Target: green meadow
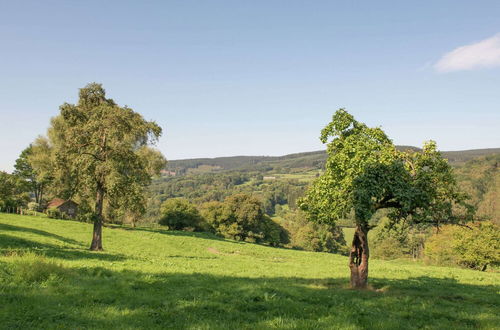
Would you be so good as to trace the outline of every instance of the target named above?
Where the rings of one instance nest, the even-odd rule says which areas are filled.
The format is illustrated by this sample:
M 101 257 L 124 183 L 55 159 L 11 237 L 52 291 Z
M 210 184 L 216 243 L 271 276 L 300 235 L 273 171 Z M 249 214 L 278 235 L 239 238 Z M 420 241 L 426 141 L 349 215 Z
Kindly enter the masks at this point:
M 56 328 L 68 329 L 137 328 L 218 329 L 426 329 L 498 328 L 500 323 L 500 274 L 455 268 L 425 266 L 407 261 L 388 261 L 372 260 L 370 271 L 370 289 L 361 291 L 348 289 L 349 272 L 346 257 L 332 254 L 299 251 L 225 240 L 208 234 L 168 231 L 161 229 L 109 226 L 104 229 L 104 252 L 89 252 L 92 229 L 91 224 L 29 216 L 0 214 L 0 327 L 5 329 Z

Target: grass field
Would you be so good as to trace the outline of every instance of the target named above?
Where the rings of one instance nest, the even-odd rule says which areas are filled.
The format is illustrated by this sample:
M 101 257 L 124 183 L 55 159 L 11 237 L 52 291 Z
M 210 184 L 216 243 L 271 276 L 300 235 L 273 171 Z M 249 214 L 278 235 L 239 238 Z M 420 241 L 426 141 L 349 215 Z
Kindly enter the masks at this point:
M 348 276 L 347 259 L 337 255 L 280 249 L 219 239 L 211 235 L 137 228 L 109 227 L 104 229 L 104 253 L 88 252 L 92 228 L 89 224 L 36 217 L 0 214 L 0 328 L 60 328 L 71 329 L 104 328 L 128 329 L 133 328 L 226 329 L 260 329 L 273 328 L 296 329 L 422 329 L 497 328 L 500 324 L 500 274 L 451 268 L 422 266 L 404 262 L 372 261 L 370 272 L 372 289 L 363 291 L 347 289 Z

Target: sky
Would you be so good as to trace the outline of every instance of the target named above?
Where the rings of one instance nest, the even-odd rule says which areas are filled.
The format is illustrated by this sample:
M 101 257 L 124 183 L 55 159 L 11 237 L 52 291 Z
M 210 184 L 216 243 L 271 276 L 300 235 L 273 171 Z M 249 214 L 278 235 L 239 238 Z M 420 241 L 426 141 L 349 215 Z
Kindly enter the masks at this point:
M 247 155 L 278 155 L 323 149 L 319 139 L 320 130 L 328 123 L 336 109 L 344 107 L 359 120 L 371 126 L 381 126 L 396 144 L 420 146 L 428 139 L 436 140 L 441 151 L 500 147 L 500 1 L 296 1 L 292 0 L 212 1 L 12 1 L 0 0 L 0 170 L 11 171 L 18 154 L 39 135 L 45 135 L 52 116 L 58 115 L 60 104 L 77 102 L 78 89 L 91 82 L 102 82 L 108 96 L 121 105 L 127 105 L 162 127 L 164 132 L 157 146 L 168 159 Z

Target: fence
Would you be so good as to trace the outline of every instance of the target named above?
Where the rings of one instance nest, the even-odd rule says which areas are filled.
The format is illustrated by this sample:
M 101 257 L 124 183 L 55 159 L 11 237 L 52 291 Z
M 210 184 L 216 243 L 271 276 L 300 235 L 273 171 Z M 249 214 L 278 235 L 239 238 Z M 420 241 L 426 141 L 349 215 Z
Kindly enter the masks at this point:
M 38 212 L 21 207 L 0 207 L 0 213 L 6 213 L 23 215 L 27 215 L 38 216 L 39 214 L 39 212 Z

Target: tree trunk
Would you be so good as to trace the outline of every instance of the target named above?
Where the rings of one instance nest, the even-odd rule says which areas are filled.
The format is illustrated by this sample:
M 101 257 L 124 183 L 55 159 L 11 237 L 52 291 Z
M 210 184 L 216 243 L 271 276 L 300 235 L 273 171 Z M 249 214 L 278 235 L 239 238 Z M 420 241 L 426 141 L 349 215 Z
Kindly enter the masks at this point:
M 98 251 L 103 251 L 102 244 L 102 225 L 103 223 L 102 218 L 103 204 L 104 194 L 104 190 L 101 184 L 98 184 L 97 191 L 96 199 L 95 214 L 93 230 L 93 236 L 91 245 L 89 250 Z
M 367 239 L 368 230 L 367 226 L 358 224 L 356 227 L 355 233 L 353 238 L 349 261 L 349 265 L 351 272 L 350 284 L 352 288 L 361 289 L 366 288 L 367 284 L 368 276 L 368 262 L 369 258 L 368 237 Z

